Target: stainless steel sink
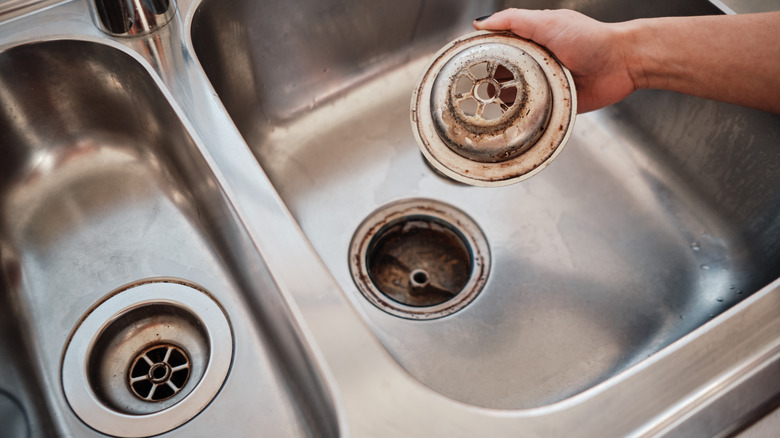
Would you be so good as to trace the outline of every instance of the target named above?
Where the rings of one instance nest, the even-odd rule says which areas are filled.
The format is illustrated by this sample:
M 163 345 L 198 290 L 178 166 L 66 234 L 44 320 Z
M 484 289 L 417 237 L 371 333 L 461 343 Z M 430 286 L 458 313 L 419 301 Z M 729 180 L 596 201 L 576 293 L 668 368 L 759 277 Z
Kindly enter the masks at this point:
M 490 409 L 527 409 L 565 400 L 636 365 L 771 283 L 780 273 L 780 196 L 780 156 L 776 153 L 780 130 L 777 116 L 661 91 L 640 92 L 621 104 L 578 117 L 570 143 L 552 166 L 528 181 L 507 188 L 487 189 L 462 186 L 439 177 L 425 165 L 409 126 L 409 101 L 415 82 L 435 50 L 469 29 L 471 20 L 489 10 L 475 2 L 396 4 L 392 2 L 313 2 L 305 7 L 205 1 L 193 16 L 192 37 L 196 53 L 227 110 L 298 223 L 335 278 L 393 358 L 422 383 L 455 400 Z M 361 296 L 347 266 L 351 235 L 372 211 L 393 201 L 422 197 L 444 202 L 468 213 L 483 230 L 491 247 L 492 267 L 486 286 L 474 303 L 453 315 L 430 321 L 417 321 L 390 315 Z M 548 3 L 544 7 L 575 7 L 601 20 L 621 20 L 658 15 L 712 14 L 718 11 L 707 1 L 655 2 L 638 8 L 623 1 Z M 496 7 L 535 7 L 539 2 L 506 2 Z
M 60 371 L 62 357 L 74 332 L 98 302 L 127 293 L 118 291 L 141 280 L 198 285 L 220 305 L 231 323 L 213 327 L 205 317 L 191 316 L 206 338 L 222 339 L 209 350 L 222 356 L 209 359 L 203 351 L 190 351 L 192 377 L 212 373 L 218 360 L 230 368 L 230 378 L 210 383 L 217 397 L 202 400 L 209 410 L 175 431 L 181 436 L 216 436 L 224 427 L 214 420 L 226 415 L 242 416 L 238 431 L 265 430 L 271 435 L 303 435 L 310 426 L 304 419 L 306 402 L 295 398 L 283 366 L 285 353 L 276 353 L 272 345 L 279 330 L 259 327 L 275 323 L 248 309 L 247 301 L 262 299 L 270 312 L 285 312 L 267 274 L 242 272 L 248 264 L 262 265 L 227 239 L 242 239 L 228 204 L 188 130 L 149 72 L 135 59 L 118 48 L 87 41 L 57 40 L 8 47 L 0 53 L 0 127 L 3 159 L 0 165 L 0 198 L 2 202 L 2 318 L 0 395 L 4 401 L 0 435 L 25 430 L 14 436 L 102 436 L 72 415 L 68 406 L 76 407 L 77 393 L 99 394 L 91 377 L 79 389 L 79 372 Z M 116 346 L 90 367 L 117 366 L 111 385 L 134 400 L 123 381 L 134 352 Z M 119 432 L 137 436 L 151 423 L 163 423 L 156 430 L 172 429 L 178 420 L 137 416 L 138 420 Z M 156 339 L 175 343 L 184 328 L 176 327 L 178 319 L 165 318 L 169 333 L 141 341 L 145 347 Z M 114 421 L 126 414 L 124 404 L 107 406 L 99 403 L 91 410 L 102 410 Z M 131 322 L 117 345 L 129 344 L 137 323 Z M 156 401 L 136 400 L 142 409 L 154 411 Z M 100 349 L 101 339 L 86 337 L 74 350 L 93 341 Z M 198 381 L 193 377 L 186 388 L 207 384 L 205 375 Z M 162 294 L 152 293 L 150 298 L 132 304 L 136 308 Z M 295 343 L 288 343 L 284 351 L 295 351 Z M 63 394 L 61 384 L 71 388 L 71 394 Z M 164 318 L 150 310 L 149 318 Z M 186 305 L 200 306 L 190 298 Z M 169 308 L 173 298 L 163 299 Z M 255 415 L 270 410 L 274 415 Z M 249 289 L 255 298 L 243 295 Z M 176 290 L 172 296 L 187 296 Z
M 95 426 L 71 396 L 75 385 L 103 410 L 163 425 L 159 436 L 567 436 L 713 436 L 737 431 L 780 402 L 780 194 L 780 160 L 775 152 L 780 136 L 778 116 L 660 91 L 640 92 L 618 105 L 578 117 L 570 142 L 549 168 L 519 185 L 482 190 L 444 180 L 425 165 L 412 135 L 408 107 L 415 82 L 435 50 L 470 29 L 471 19 L 505 7 L 571 7 L 606 21 L 657 15 L 720 13 L 706 0 L 628 4 L 614 1 L 550 2 L 338 1 L 275 2 L 180 0 L 173 20 L 149 34 L 127 38 L 104 35 L 92 22 L 87 0 L 0 2 L 0 378 L 0 436 L 101 436 L 107 423 L 113 435 L 141 436 L 159 433 L 118 419 Z M 475 242 L 484 234 L 490 259 L 485 285 L 452 314 L 416 321 L 380 310 L 360 293 L 350 273 L 348 257 L 352 235 L 377 208 L 418 199 L 443 208 L 443 217 L 470 217 Z M 160 381 L 198 351 L 216 352 L 230 365 L 199 413 L 189 420 L 180 414 L 190 395 L 159 395 L 160 409 L 137 402 L 131 413 L 111 394 L 117 387 L 153 399 L 140 380 Z M 161 323 L 184 326 L 195 346 L 163 344 L 178 358 L 162 358 L 158 343 L 139 345 L 134 333 L 149 333 Z M 128 369 L 128 385 L 112 381 L 112 372 Z M 233 339 L 213 346 L 213 330 Z M 150 357 L 146 377 L 131 372 Z M 216 329 L 211 322 L 222 317 L 230 330 Z M 192 356 L 193 367 L 209 360 Z

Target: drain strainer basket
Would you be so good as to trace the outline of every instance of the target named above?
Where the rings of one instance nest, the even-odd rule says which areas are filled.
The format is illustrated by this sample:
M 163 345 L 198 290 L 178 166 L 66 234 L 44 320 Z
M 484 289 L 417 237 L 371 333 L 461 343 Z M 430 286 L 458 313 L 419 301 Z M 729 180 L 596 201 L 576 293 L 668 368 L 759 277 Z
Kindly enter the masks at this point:
M 512 34 L 482 31 L 467 35 L 452 42 L 439 51 L 421 77 L 413 93 L 411 105 L 411 122 L 416 139 L 426 160 L 438 171 L 459 182 L 479 186 L 503 186 L 526 179 L 542 170 L 558 155 L 571 134 L 576 112 L 576 94 L 571 74 L 552 54 L 540 45 Z

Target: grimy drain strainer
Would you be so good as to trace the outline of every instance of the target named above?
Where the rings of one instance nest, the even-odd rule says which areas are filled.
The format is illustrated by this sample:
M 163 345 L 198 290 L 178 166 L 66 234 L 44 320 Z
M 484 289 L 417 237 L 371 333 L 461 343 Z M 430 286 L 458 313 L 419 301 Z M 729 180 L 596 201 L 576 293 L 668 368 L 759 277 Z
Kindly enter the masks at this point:
M 421 77 L 412 97 L 411 118 L 414 134 L 424 156 L 435 169 L 454 180 L 475 186 L 498 186 L 511 184 L 526 179 L 542 170 L 558 155 L 571 134 L 576 113 L 576 92 L 571 74 L 552 54 L 540 45 L 507 32 L 482 32 L 469 34 L 450 43 L 438 52 Z

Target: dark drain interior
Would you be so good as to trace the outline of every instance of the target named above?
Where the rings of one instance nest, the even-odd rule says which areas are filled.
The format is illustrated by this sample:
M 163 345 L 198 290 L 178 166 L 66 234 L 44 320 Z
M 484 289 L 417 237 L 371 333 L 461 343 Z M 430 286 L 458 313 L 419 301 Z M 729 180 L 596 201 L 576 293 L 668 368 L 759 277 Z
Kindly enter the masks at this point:
M 470 278 L 473 264 L 472 255 L 462 235 L 446 224 L 433 218 L 421 216 L 402 218 L 390 224 L 379 231 L 369 246 L 366 259 L 370 279 L 383 294 L 400 303 L 416 307 L 433 306 L 450 300 L 462 290 Z
M 439 201 L 421 198 L 394 201 L 374 211 L 359 226 L 351 241 L 349 259 L 351 274 L 360 293 L 380 310 L 405 319 L 426 320 L 444 317 L 459 311 L 473 301 L 485 285 L 490 269 L 490 255 L 486 238 L 475 222 L 461 210 Z

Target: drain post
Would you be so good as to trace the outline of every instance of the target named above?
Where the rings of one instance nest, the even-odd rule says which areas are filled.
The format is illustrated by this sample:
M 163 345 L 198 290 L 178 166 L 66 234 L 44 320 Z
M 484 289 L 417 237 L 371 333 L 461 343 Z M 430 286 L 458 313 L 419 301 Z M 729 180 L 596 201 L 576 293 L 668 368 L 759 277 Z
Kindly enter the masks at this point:
M 180 347 L 170 344 L 159 344 L 146 349 L 135 358 L 128 372 L 128 383 L 134 395 L 147 402 L 157 402 L 165 400 L 179 393 L 185 386 L 190 374 L 190 361 L 188 356 Z
M 428 274 L 425 270 L 421 269 L 414 269 L 410 274 L 410 278 L 409 282 L 413 290 L 418 290 L 423 289 L 430 284 L 430 278 Z

